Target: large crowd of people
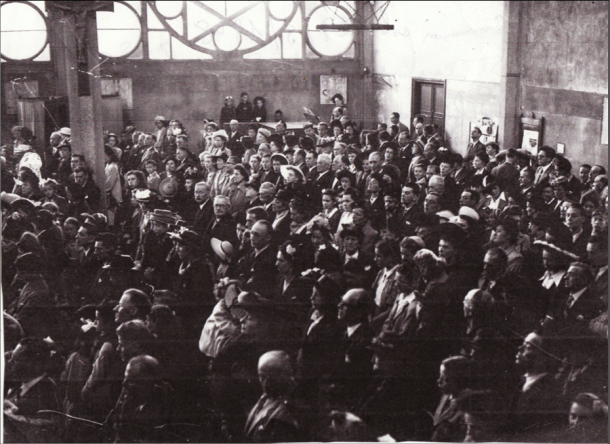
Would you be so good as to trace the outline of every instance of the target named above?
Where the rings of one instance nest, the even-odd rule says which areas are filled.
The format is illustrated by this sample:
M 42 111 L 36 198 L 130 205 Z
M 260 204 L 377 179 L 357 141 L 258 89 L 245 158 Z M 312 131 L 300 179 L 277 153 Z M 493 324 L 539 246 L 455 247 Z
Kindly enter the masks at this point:
M 51 134 L 48 146 L 37 146 L 28 127 L 13 127 L 14 143 L 2 147 L 2 285 L 4 314 L 4 434 L 9 442 L 247 442 L 418 440 L 447 441 L 607 442 L 608 348 L 608 179 L 603 165 L 582 165 L 576 172 L 569 160 L 545 145 L 533 153 L 481 141 L 478 127 L 463 154 L 447 149 L 438 127 L 417 116 L 405 126 L 398 113 L 369 130 L 350 119 L 348 108 L 338 94 L 330 121 L 305 124 L 296 136 L 276 112 L 275 132 L 259 124 L 268 120 L 264 99 L 257 97 L 254 107 L 243 92 L 237 106 L 227 97 L 218 123 L 206 122 L 205 131 L 191 135 L 180 121 L 157 116 L 147 129 L 128 124 L 121 135 L 105 135 L 106 177 L 94 177 L 83 147 L 72 146 L 69 127 Z

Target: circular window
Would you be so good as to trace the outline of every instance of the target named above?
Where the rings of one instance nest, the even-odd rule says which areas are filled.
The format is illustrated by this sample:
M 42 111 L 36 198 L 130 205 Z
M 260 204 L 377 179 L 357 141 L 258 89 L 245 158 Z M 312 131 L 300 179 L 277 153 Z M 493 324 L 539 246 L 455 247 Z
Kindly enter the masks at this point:
M 140 42 L 141 32 L 141 27 L 139 18 L 135 10 L 123 3 L 114 2 L 114 12 L 97 12 L 98 44 L 100 54 L 109 57 L 117 57 L 128 56 L 136 49 Z
M 1 7 L 0 20 L 1 38 L 2 42 L 1 47 L 1 53 L 4 58 L 16 60 L 32 59 L 39 55 L 44 49 L 47 43 L 47 29 L 45 19 L 41 11 L 32 5 L 20 2 L 18 3 L 4 3 Z
M 318 25 L 323 24 L 331 25 L 334 24 L 348 24 L 352 23 L 350 15 L 343 8 L 335 6 L 321 6 L 313 11 L 308 20 L 307 34 L 311 46 L 313 50 L 324 56 L 339 56 L 348 50 L 353 42 L 353 31 L 336 31 L 320 30 L 316 29 Z
M 241 34 L 237 30 L 230 26 L 222 26 L 214 32 L 214 40 L 217 47 L 222 51 L 228 52 L 234 50 L 238 48 L 241 42 Z
M 269 12 L 275 19 L 280 20 L 284 20 L 290 16 L 293 10 L 294 6 L 292 2 L 278 1 L 270 1 L 269 4 Z

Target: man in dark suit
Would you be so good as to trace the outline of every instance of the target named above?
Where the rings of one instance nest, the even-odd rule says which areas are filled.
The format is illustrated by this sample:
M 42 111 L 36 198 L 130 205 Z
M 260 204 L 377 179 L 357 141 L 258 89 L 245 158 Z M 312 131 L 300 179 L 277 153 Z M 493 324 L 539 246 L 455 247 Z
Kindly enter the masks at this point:
M 236 222 L 230 212 L 231 206 L 230 200 L 225 196 L 219 195 L 214 198 L 214 203 L 213 207 L 214 211 L 214 216 L 210 221 L 206 232 L 209 239 L 214 238 L 224 241 L 228 241 L 232 244 L 234 249 L 237 249 L 239 242 L 236 231 Z M 211 248 L 208 243 L 206 248 Z
M 534 181 L 534 186 L 538 189 L 550 180 L 551 173 L 555 170 L 554 169 L 552 162 L 555 155 L 555 151 L 552 147 L 544 146 L 539 149 L 538 154 L 538 167 L 536 170 Z
M 291 197 L 290 193 L 284 190 L 279 190 L 276 194 L 272 203 L 273 211 L 275 215 L 272 225 L 274 233 L 274 245 L 282 245 L 290 236 L 290 228 L 291 220 L 289 204 Z
M 497 178 L 502 189 L 508 192 L 514 196 L 519 188 L 519 180 L 520 174 L 517 165 L 516 150 L 512 148 L 507 150 L 504 163 L 492 169 L 491 174 Z
M 307 176 L 309 172 L 309 168 L 306 163 L 306 155 L 307 153 L 302 149 L 298 148 L 294 150 L 293 159 L 293 164 L 299 168 L 302 172 L 305 178 Z
M 440 156 L 438 154 L 438 147 L 433 143 L 427 143 L 424 148 L 424 155 L 427 160 L 428 160 L 429 164 L 429 165 L 433 165 L 440 166 L 441 160 Z
M 590 235 L 590 227 L 586 223 L 587 217 L 584 208 L 579 204 L 574 204 L 567 210 L 565 223 L 572 233 L 572 240 L 573 244 L 571 248 L 572 252 L 581 258 L 585 256 L 588 239 Z
M 195 200 L 198 206 L 193 225 L 194 230 L 203 236 L 211 221 L 214 216 L 213 202 L 210 198 L 210 186 L 204 182 L 198 182 L 194 188 L 194 192 Z
M 556 311 L 556 319 L 560 319 L 562 323 L 568 324 L 575 323 L 580 323 L 587 327 L 591 320 L 602 312 L 604 308 L 604 304 L 593 292 L 590 288 L 590 284 L 594 281 L 594 276 L 591 267 L 581 262 L 572 262 L 566 274 L 566 280 L 565 285 L 569 292 L 562 304 L 555 307 Z
M 351 289 L 343 296 L 339 306 L 338 320 L 345 326 L 344 334 L 341 343 L 341 350 L 343 366 L 341 373 L 343 377 L 342 381 L 345 386 L 349 407 L 353 407 L 361 393 L 363 387 L 368 387 L 373 370 L 372 361 L 373 353 L 370 347 L 374 335 L 374 331 L 369 324 L 368 318 L 373 302 L 369 293 L 363 289 Z
M 314 181 L 314 186 L 320 194 L 323 189 L 330 189 L 334 180 L 334 176 L 330 168 L 331 168 L 332 161 L 329 155 L 325 154 L 318 155 L 316 164 L 318 175 Z
M 470 163 L 474 158 L 476 154 L 480 151 L 485 151 L 485 145 L 479 141 L 482 134 L 481 130 L 477 127 L 474 127 L 471 133 L 472 142 L 468 145 L 467 150 L 467 154 L 465 160 Z
M 415 229 L 423 214 L 423 206 L 419 204 L 419 198 L 421 190 L 418 184 L 410 182 L 403 187 L 402 191 L 401 202 L 404 209 L 404 235 L 411 236 L 415 234 Z
M 226 144 L 226 147 L 231 150 L 232 153 L 235 153 L 235 146 L 239 143 L 241 138 L 244 135 L 238 131 L 239 122 L 234 119 L 229 122 L 230 129 L 229 134 L 229 138 Z
M 306 176 L 307 183 L 313 183 L 318 176 L 318 172 L 316 164 L 317 162 L 317 153 L 313 151 L 307 151 L 305 157 L 305 163 L 308 169 L 308 172 Z
M 240 279 L 244 284 L 244 288 L 250 291 L 257 292 L 262 296 L 268 298 L 275 296 L 272 292 L 275 290 L 275 285 L 277 278 L 277 274 L 276 259 L 277 251 L 272 244 L 274 233 L 271 223 L 265 220 L 258 220 L 252 227 L 250 231 L 252 249 L 240 264 Z

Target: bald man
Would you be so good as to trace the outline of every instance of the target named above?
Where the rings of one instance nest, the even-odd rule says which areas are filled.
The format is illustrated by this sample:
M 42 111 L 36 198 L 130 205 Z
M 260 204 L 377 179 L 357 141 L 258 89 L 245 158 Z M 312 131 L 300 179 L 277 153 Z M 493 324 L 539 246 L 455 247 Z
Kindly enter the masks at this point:
M 252 442 L 293 442 L 298 440 L 298 424 L 291 412 L 290 395 L 295 384 L 289 356 L 283 351 L 271 351 L 260 356 L 258 364 L 258 374 L 263 390 L 263 394 L 250 412 L 245 428 L 245 434 Z
M 123 388 L 115 409 L 117 417 L 114 427 L 116 431 L 115 442 L 166 442 L 170 438 L 162 435 L 163 429 L 158 427 L 171 422 L 171 387 L 162 380 L 162 367 L 156 359 L 148 355 L 139 355 L 130 359 L 125 370 Z

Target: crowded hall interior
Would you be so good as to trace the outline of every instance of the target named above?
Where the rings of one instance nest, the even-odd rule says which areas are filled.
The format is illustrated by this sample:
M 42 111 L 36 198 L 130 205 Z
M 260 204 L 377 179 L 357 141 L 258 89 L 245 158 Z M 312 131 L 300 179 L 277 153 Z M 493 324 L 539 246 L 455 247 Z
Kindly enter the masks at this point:
M 567 1 L 411 2 L 385 1 L 1 1 L 1 32 L 2 381 L 4 442 L 144 443 L 165 442 L 608 442 L 608 2 Z

